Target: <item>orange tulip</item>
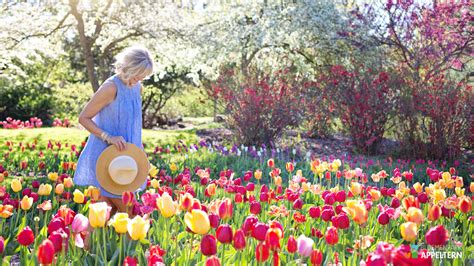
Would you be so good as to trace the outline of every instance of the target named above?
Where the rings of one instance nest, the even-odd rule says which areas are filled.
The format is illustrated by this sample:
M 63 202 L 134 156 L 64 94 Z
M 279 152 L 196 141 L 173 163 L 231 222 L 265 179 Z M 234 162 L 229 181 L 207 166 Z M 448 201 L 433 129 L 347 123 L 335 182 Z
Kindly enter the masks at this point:
M 412 222 L 413 222 L 419 225 L 423 222 L 424 216 L 420 208 L 410 207 L 408 210 L 406 217 L 407 221 Z
M 373 189 L 372 188 L 369 192 L 369 193 L 371 196 L 373 201 L 378 201 L 381 197 L 381 192 L 377 190 Z
M 358 224 L 364 224 L 368 219 L 368 212 L 363 202 L 359 200 L 347 200 L 346 203 L 347 206 L 342 208 L 347 214 L 351 216 L 354 221 Z
M 411 242 L 415 240 L 416 240 L 418 232 L 418 228 L 416 223 L 411 222 L 408 222 L 404 223 L 400 226 L 401 234 L 404 240 Z
M 275 164 L 274 159 L 272 159 L 272 158 L 268 160 L 267 163 L 268 167 L 273 168 L 274 168 Z
M 463 196 L 459 201 L 458 207 L 460 211 L 467 214 L 468 213 L 472 210 L 472 202 L 469 197 Z
M 433 221 L 435 221 L 439 219 L 441 215 L 441 208 L 437 205 L 433 205 L 429 208 L 428 213 L 428 220 Z
M 210 196 L 211 197 L 215 195 L 216 193 L 216 186 L 213 182 L 212 184 L 209 184 L 206 189 L 206 194 Z

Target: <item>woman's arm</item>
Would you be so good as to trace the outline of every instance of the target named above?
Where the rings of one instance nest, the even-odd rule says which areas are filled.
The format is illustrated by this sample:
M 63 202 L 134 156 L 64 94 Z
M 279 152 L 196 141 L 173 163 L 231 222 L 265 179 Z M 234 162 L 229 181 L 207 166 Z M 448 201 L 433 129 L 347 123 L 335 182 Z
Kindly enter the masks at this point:
M 93 96 L 83 109 L 79 116 L 79 123 L 85 127 L 89 132 L 100 138 L 102 138 L 101 136 L 104 131 L 98 127 L 92 119 L 99 111 L 114 100 L 116 93 L 116 88 L 113 82 L 105 82 Z M 121 151 L 125 149 L 125 140 L 120 136 L 112 136 L 107 140 L 112 144 L 113 144 Z

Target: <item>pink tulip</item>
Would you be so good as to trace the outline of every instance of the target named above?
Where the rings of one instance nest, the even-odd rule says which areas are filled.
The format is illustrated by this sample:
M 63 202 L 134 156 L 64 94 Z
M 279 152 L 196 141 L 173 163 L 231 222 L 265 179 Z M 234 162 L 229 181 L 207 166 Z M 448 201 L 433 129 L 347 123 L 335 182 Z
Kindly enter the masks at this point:
M 89 226 L 89 222 L 88 218 L 81 214 L 77 214 L 74 218 L 74 219 L 71 226 L 72 226 L 72 231 L 75 233 L 79 233 L 87 230 Z
M 300 235 L 297 240 L 298 252 L 300 255 L 306 257 L 310 256 L 313 250 L 313 246 L 314 242 L 312 239 L 307 237 L 303 235 Z

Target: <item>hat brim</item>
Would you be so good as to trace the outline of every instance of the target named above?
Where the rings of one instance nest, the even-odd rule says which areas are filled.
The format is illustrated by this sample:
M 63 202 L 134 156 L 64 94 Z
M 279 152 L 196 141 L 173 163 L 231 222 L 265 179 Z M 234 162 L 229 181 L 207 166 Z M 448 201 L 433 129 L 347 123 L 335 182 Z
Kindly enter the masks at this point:
M 108 192 L 117 195 L 122 195 L 124 192 L 129 191 L 133 192 L 140 188 L 146 180 L 149 172 L 150 166 L 146 153 L 135 145 L 131 143 L 126 143 L 126 148 L 123 152 L 118 150 L 115 145 L 111 145 L 104 150 L 99 157 L 96 164 L 96 177 L 101 187 Z M 136 177 L 132 183 L 126 185 L 122 185 L 115 183 L 109 174 L 108 167 L 111 162 L 116 156 L 126 155 L 132 157 L 136 161 L 138 168 L 138 172 Z

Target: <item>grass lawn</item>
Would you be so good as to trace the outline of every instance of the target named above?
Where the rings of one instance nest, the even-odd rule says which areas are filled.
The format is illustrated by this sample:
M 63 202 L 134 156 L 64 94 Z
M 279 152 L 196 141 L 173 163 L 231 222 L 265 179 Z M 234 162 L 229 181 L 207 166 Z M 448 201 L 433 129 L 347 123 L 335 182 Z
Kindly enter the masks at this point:
M 55 128 L 47 128 L 25 129 L 16 130 L 0 129 L 0 150 L 1 151 L 6 149 L 5 141 L 12 141 L 15 143 L 23 142 L 24 143 L 31 143 L 37 140 L 38 148 L 45 148 L 49 140 L 53 142 L 61 142 L 64 146 L 66 143 L 79 145 L 83 141 L 89 136 L 89 132 L 85 130 L 76 128 L 63 128 L 57 127 Z M 151 150 L 157 145 L 172 145 L 179 140 L 184 140 L 187 144 L 199 142 L 199 137 L 195 134 L 196 129 L 184 130 L 149 130 L 145 129 L 143 132 L 143 141 L 147 146 L 147 150 Z

